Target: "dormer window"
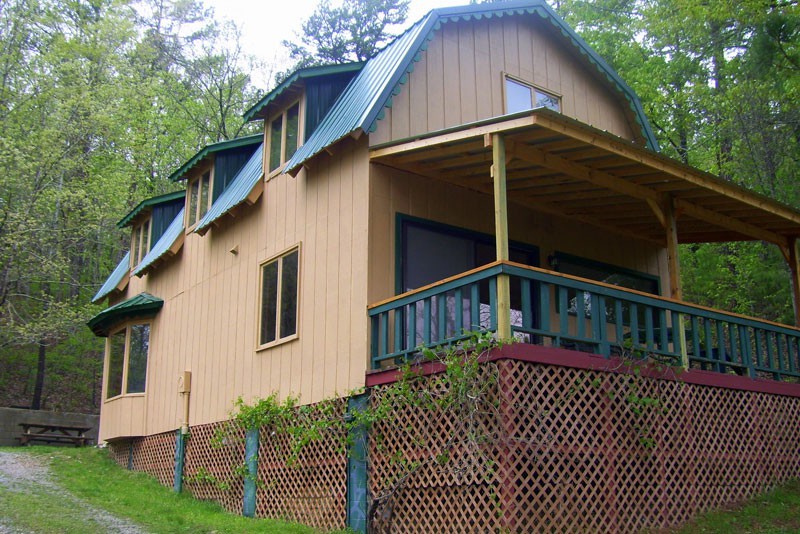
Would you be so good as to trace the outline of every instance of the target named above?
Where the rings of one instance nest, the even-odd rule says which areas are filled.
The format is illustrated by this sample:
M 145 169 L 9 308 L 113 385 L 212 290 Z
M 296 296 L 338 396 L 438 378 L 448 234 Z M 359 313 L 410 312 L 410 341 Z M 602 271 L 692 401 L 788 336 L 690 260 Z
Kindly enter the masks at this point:
M 505 80 L 506 112 L 509 114 L 542 107 L 560 112 L 560 108 L 561 100 L 559 96 L 533 85 L 507 76 Z
M 270 174 L 277 170 L 280 166 L 291 158 L 298 148 L 299 134 L 299 102 L 291 106 L 282 113 L 271 120 L 269 124 L 268 139 L 269 146 L 268 151 L 269 158 L 268 165 Z
M 211 171 L 209 170 L 202 174 L 202 176 L 189 182 L 187 189 L 187 229 L 191 228 L 198 222 L 199 222 L 209 209 L 211 201 Z
M 145 221 L 133 227 L 131 242 L 131 269 L 139 264 L 149 251 L 151 238 L 151 221 L 149 216 Z

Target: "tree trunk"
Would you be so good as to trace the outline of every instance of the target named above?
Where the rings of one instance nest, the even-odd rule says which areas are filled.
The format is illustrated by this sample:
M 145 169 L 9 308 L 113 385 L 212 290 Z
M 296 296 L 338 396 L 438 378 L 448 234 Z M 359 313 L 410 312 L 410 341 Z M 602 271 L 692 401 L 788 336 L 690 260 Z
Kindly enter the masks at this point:
M 34 392 L 31 409 L 36 410 L 41 409 L 41 404 L 44 381 L 45 373 L 46 351 L 46 346 L 44 342 L 39 342 L 38 359 L 38 363 L 35 384 Z

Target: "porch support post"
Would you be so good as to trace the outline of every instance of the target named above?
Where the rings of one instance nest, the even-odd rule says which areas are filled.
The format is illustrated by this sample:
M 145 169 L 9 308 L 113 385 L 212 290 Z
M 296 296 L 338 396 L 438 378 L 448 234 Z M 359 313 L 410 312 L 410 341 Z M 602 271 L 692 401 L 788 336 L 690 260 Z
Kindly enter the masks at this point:
M 244 478 L 243 501 L 242 515 L 246 517 L 255 517 L 256 508 L 257 488 L 256 484 L 258 473 L 259 428 L 252 428 L 246 430 L 245 443 L 245 458 L 246 474 Z
M 793 300 L 795 319 L 795 325 L 800 326 L 800 267 L 797 248 L 797 239 L 791 239 L 789 243 L 789 250 L 788 261 L 791 273 L 793 293 Z
M 675 204 L 672 197 L 668 197 L 663 204 L 664 224 L 666 232 L 666 237 L 668 260 L 668 267 L 670 286 L 670 295 L 673 299 L 682 300 L 682 294 L 678 247 L 677 219 L 675 211 Z
M 508 236 L 507 194 L 506 185 L 506 155 L 505 140 L 501 133 L 491 134 L 490 142 L 493 150 L 493 157 L 492 174 L 494 189 L 496 256 L 497 261 L 507 261 L 509 257 Z M 502 340 L 511 338 L 510 312 L 510 281 L 508 275 L 500 274 L 497 280 L 497 337 Z

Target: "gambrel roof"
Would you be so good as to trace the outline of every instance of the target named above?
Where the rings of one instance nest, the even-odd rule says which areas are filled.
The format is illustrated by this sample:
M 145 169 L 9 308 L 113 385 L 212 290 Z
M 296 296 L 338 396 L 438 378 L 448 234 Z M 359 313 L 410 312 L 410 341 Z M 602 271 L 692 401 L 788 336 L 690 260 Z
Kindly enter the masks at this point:
M 542 0 L 524 0 L 449 8 L 434 9 L 367 62 L 359 73 L 346 88 L 333 107 L 314 133 L 298 150 L 284 168 L 284 172 L 295 174 L 304 163 L 331 145 L 347 136 L 374 131 L 377 121 L 383 117 L 384 108 L 391 107 L 392 96 L 398 94 L 414 65 L 420 59 L 435 31 L 448 22 L 518 15 L 536 15 L 551 23 L 580 54 L 626 98 L 641 129 L 641 134 L 650 150 L 658 150 L 658 144 L 637 96 L 612 68 Z

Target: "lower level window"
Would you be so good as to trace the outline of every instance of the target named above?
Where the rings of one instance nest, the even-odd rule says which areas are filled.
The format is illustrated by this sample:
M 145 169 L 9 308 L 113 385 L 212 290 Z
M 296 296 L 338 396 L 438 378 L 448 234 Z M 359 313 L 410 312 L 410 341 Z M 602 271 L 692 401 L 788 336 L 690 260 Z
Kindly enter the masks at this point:
M 265 346 L 297 335 L 299 254 L 299 249 L 296 248 L 266 262 L 261 265 L 261 296 L 259 346 Z
M 109 336 L 108 345 L 108 369 L 106 395 L 107 399 L 126 394 L 145 393 L 150 330 L 150 324 L 133 324 L 115 332 Z

